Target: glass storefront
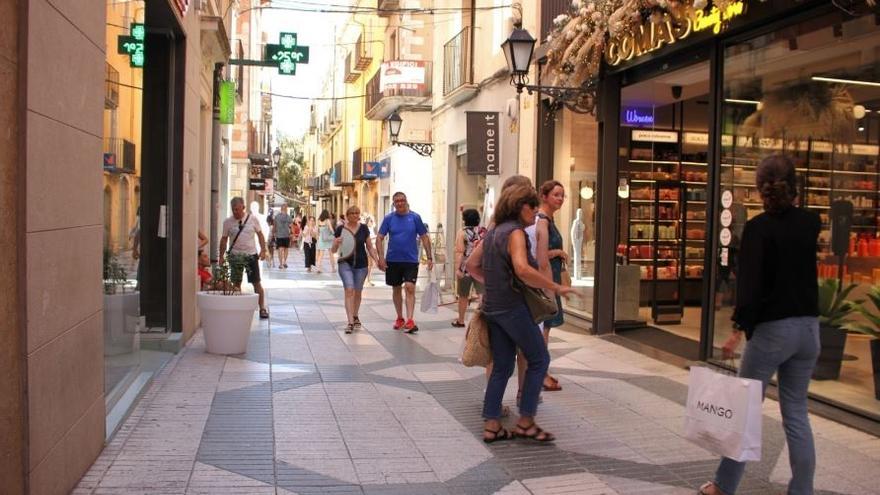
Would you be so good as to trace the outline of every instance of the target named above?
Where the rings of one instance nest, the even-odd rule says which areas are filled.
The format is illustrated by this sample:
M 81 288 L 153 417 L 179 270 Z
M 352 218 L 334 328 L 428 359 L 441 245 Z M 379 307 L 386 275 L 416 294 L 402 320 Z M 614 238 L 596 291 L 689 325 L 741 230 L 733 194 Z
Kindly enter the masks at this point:
M 619 334 L 690 360 L 721 361 L 721 346 L 730 334 L 735 295 L 738 250 L 744 224 L 764 209 L 755 187 L 755 171 L 762 157 L 782 152 L 796 161 L 800 206 L 817 212 L 822 220 L 818 258 L 819 280 L 835 279 L 854 286 L 847 299 L 867 300 L 868 291 L 880 284 L 880 35 L 876 15 L 851 16 L 823 5 L 793 21 L 784 19 L 770 25 L 753 18 L 755 36 L 740 30 L 730 42 L 722 36 L 679 52 L 673 49 L 637 70 L 618 71 L 621 87 L 608 87 L 606 95 L 620 95 L 617 135 L 603 137 L 616 148 L 616 163 L 602 165 L 617 174 L 614 329 Z M 880 418 L 880 398 L 874 395 L 879 346 L 869 336 L 853 331 L 823 329 L 820 366 L 809 389 L 813 397 L 874 418 Z M 852 315 L 854 322 L 869 323 L 863 316 Z
M 107 416 L 107 435 L 111 435 L 140 390 L 171 354 L 161 351 L 161 343 L 168 331 L 166 286 L 146 279 L 144 264 L 155 267 L 165 262 L 157 254 L 171 238 L 171 229 L 159 219 L 160 229 L 150 228 L 159 216 L 148 199 L 160 197 L 167 187 L 159 192 L 149 183 L 156 180 L 158 166 L 145 167 L 142 158 L 144 117 L 143 112 L 145 67 L 152 63 L 144 58 L 157 55 L 151 48 L 146 19 L 148 14 L 145 0 L 129 1 L 107 0 L 105 100 L 103 126 L 103 201 L 104 223 L 103 261 L 104 315 L 104 388 Z M 164 278 L 164 270 L 158 270 Z
M 880 137 L 880 32 L 875 15 L 852 18 L 836 13 L 727 46 L 723 54 L 722 127 L 720 166 L 720 199 L 716 236 L 721 243 L 715 268 L 716 288 L 713 358 L 720 359 L 720 347 L 731 331 L 730 317 L 735 300 L 734 293 L 738 242 L 744 222 L 763 211 L 754 185 L 756 166 L 763 156 L 781 152 L 794 159 L 799 175 L 799 205 L 819 213 L 823 223 L 818 254 L 820 278 L 840 278 L 845 284 L 856 284 L 848 299 L 866 299 L 867 290 L 880 283 L 880 170 L 878 164 Z M 880 415 L 880 401 L 875 398 L 869 337 L 858 333 L 838 332 L 843 341 L 842 353 L 833 354 L 835 331 L 822 329 L 823 355 L 810 388 L 812 394 Z M 849 222 L 842 274 L 837 273 L 840 259 L 832 253 L 831 228 L 846 229 Z
M 562 118 L 570 119 L 571 145 L 570 161 L 562 164 L 568 167 L 569 181 L 566 191 L 566 198 L 563 208 L 569 210 L 567 215 L 560 215 L 559 221 L 563 222 L 559 227 L 570 254 L 569 274 L 572 280 L 572 285 L 576 290 L 575 294 L 563 301 L 563 309 L 588 321 L 592 321 L 593 313 L 595 278 L 596 228 L 598 171 L 598 151 L 594 140 L 586 139 L 578 139 L 578 136 L 595 136 L 597 132 L 597 123 L 592 116 L 565 111 Z M 565 177 L 566 173 L 557 173 L 556 177 Z

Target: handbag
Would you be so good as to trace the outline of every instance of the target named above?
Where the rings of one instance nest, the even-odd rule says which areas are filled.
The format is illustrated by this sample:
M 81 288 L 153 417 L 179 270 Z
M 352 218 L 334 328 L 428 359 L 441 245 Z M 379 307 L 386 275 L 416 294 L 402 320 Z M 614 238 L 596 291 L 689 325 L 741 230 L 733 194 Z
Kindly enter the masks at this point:
M 738 461 L 757 461 L 761 460 L 762 432 L 762 401 L 763 397 L 761 381 L 722 374 L 705 367 L 690 367 L 689 381 L 684 423 L 684 436 L 699 446 L 713 453 Z
M 555 316 L 558 312 L 558 307 L 555 300 L 548 297 L 542 289 L 535 288 L 528 285 L 516 276 L 511 268 L 511 287 L 516 291 L 522 294 L 531 315 L 535 323 L 540 323 Z
M 490 345 L 488 325 L 480 309 L 477 309 L 468 324 L 463 344 L 463 348 L 461 353 L 460 362 L 467 367 L 479 366 L 484 367 L 488 366 L 492 361 L 492 355 Z
M 567 266 L 564 261 L 562 264 L 562 270 L 560 276 L 561 284 L 567 287 L 572 287 L 572 280 L 570 274 L 571 273 L 567 270 Z
M 431 314 L 435 314 L 438 312 L 438 308 L 440 297 L 439 285 L 433 270 L 429 271 L 429 282 L 422 295 L 420 308 L 422 313 Z

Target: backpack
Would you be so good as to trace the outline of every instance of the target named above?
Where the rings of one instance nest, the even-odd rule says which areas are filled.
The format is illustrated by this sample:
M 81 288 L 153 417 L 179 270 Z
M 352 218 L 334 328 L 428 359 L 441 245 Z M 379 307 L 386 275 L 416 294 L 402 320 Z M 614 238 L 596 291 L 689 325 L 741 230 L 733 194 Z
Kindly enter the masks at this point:
M 467 260 L 481 240 L 483 239 L 486 233 L 486 229 L 480 225 L 476 227 L 467 227 L 463 229 L 465 248 L 460 268 L 463 273 L 468 274 L 465 268 Z

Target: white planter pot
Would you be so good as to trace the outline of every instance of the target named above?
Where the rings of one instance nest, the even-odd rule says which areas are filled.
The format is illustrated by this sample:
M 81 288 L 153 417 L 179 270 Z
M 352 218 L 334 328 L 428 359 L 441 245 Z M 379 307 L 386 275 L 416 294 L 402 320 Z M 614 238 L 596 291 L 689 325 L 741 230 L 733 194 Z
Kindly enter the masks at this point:
M 104 294 L 104 355 L 109 356 L 132 353 L 139 348 L 139 335 L 136 331 L 139 317 L 139 292 L 128 292 L 130 293 Z
M 259 298 L 258 294 L 239 294 L 228 296 L 205 292 L 198 292 L 198 302 L 207 352 L 217 354 L 240 354 L 246 352 L 248 344 L 254 312 L 258 308 Z

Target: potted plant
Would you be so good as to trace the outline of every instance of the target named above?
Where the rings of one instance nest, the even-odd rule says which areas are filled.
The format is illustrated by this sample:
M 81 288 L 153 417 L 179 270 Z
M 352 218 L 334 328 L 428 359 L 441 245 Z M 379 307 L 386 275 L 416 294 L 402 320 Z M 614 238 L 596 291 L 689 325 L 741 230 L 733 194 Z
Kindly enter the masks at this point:
M 872 363 L 875 399 L 880 400 L 880 286 L 873 286 L 866 294 L 874 307 L 872 311 L 859 302 L 855 310 L 864 317 L 867 323 L 857 322 L 848 323 L 843 327 L 849 330 L 853 330 L 868 335 L 872 339 L 869 341 Z
M 202 326 L 207 352 L 217 354 L 240 354 L 246 352 L 254 313 L 260 300 L 258 294 L 243 294 L 240 290 L 243 272 L 248 261 L 246 255 L 229 254 L 223 264 L 214 267 L 210 290 L 198 292 L 198 303 L 201 314 Z
M 103 314 L 104 324 L 104 354 L 110 356 L 130 353 L 136 351 L 139 345 L 137 327 L 139 316 L 139 293 L 128 285 L 127 272 L 114 253 L 109 249 L 105 248 L 103 254 L 103 266 L 104 310 Z
M 828 278 L 819 280 L 818 295 L 821 351 L 812 378 L 818 380 L 835 380 L 839 378 L 847 332 L 843 327 L 848 322 L 847 318 L 852 314 L 859 302 L 846 300 L 846 298 L 855 287 L 855 283 L 841 289 L 838 279 Z

